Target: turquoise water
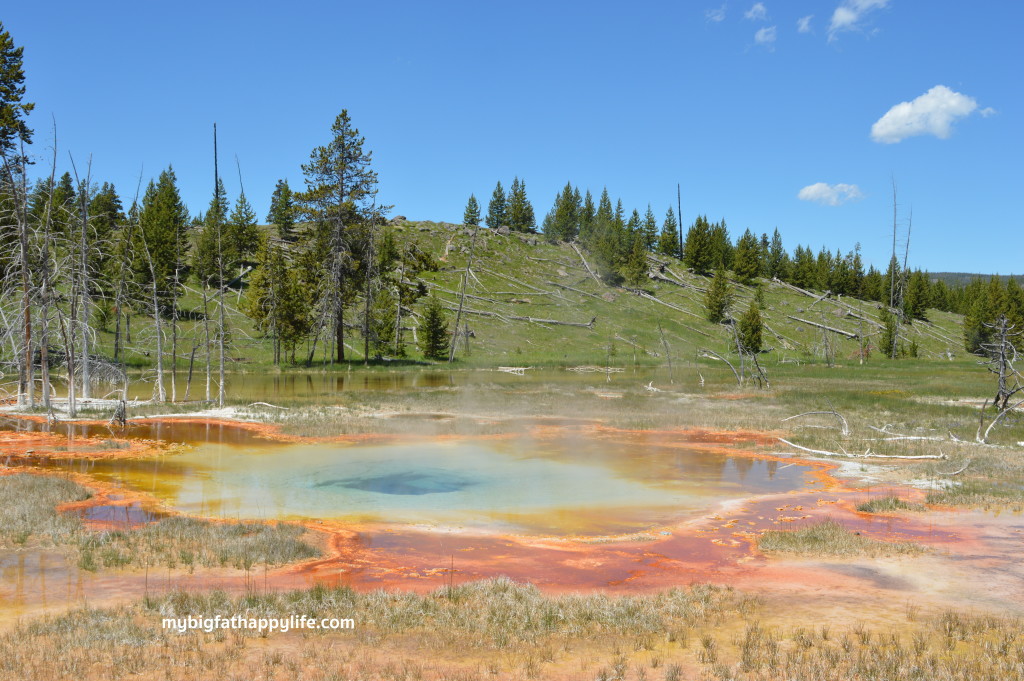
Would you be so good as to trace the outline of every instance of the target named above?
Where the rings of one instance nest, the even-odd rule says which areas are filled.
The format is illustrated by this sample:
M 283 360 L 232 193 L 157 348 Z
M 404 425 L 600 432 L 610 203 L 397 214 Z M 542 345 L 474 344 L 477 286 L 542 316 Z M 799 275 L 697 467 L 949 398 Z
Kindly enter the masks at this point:
M 582 437 L 441 440 L 428 439 L 368 445 L 268 443 L 260 446 L 219 443 L 200 444 L 181 453 L 150 459 L 89 462 L 88 474 L 154 495 L 169 506 L 192 514 L 233 518 L 313 519 L 412 525 L 440 528 L 564 534 L 577 533 L 622 533 L 674 522 L 709 508 L 715 501 L 769 492 L 779 492 L 815 484 L 806 467 L 702 451 L 637 435 L 614 441 Z M 57 466 L 81 470 L 84 464 L 68 462 Z

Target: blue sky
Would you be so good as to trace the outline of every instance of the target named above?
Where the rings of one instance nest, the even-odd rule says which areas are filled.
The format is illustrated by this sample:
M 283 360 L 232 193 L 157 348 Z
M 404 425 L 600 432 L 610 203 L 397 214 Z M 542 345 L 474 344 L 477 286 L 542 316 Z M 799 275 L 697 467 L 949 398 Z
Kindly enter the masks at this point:
M 277 178 L 302 186 L 301 166 L 314 146 L 325 143 L 334 117 L 345 107 L 374 153 L 382 200 L 412 219 L 460 221 L 467 196 L 474 192 L 485 206 L 496 181 L 523 177 L 540 221 L 567 180 L 598 195 L 603 185 L 630 210 L 651 204 L 660 219 L 676 199 L 676 182 L 682 185 L 684 224 L 699 214 L 726 220 L 732 234 L 780 230 L 789 249 L 800 243 L 848 250 L 859 241 L 869 262 L 885 265 L 891 245 L 893 176 L 898 184 L 901 222 L 913 213 L 912 264 L 932 270 L 1024 273 L 1024 233 L 1021 216 L 1024 89 L 1020 84 L 1022 3 L 885 0 L 746 2 L 550 3 L 409 2 L 206 3 L 11 3 L 1 20 L 24 51 L 29 101 L 36 101 L 34 152 L 42 157 L 52 142 L 51 117 L 56 119 L 62 170 L 70 151 L 80 163 L 92 154 L 94 178 L 112 181 L 129 204 L 142 168 L 144 182 L 172 163 L 191 211 L 205 210 L 212 189 L 211 126 L 218 122 L 222 170 L 232 197 L 240 190 L 233 158 L 238 157 L 247 194 L 263 218 Z

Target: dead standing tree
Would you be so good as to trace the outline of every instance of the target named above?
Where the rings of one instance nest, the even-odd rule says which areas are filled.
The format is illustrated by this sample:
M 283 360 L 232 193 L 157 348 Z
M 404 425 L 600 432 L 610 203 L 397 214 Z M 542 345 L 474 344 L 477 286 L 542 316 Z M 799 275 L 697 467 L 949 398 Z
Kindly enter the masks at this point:
M 1022 333 L 1015 330 L 1015 325 L 1010 324 L 1006 315 L 1001 315 L 994 324 L 984 323 L 984 326 L 994 331 L 994 338 L 991 342 L 981 344 L 981 348 L 988 358 L 979 362 L 997 377 L 997 392 L 992 403 L 998 413 L 982 433 L 982 425 L 988 400 L 982 408 L 976 440 L 981 443 L 986 443 L 989 433 L 1006 414 L 1013 411 L 1023 403 L 1023 399 L 1011 405 L 1009 400 L 1024 389 L 1022 382 L 1024 376 L 1013 366 L 1017 359 L 1017 350 L 1013 341 Z
M 1021 335 L 1020 331 L 1015 331 L 1015 325 L 1010 324 L 1006 315 L 1000 315 L 995 324 L 983 323 L 984 326 L 994 330 L 994 341 L 981 344 L 981 349 L 989 358 L 981 362 L 990 371 L 998 376 L 998 387 L 994 402 L 994 406 L 1001 411 L 1007 409 L 1012 396 L 1024 389 L 1021 384 L 1022 374 L 1013 366 L 1017 359 L 1017 351 L 1013 340 Z
M 30 262 L 30 234 L 27 179 L 25 169 L 26 160 L 23 137 L 20 153 L 9 155 L 5 146 L 1 146 L 3 175 L 1 179 L 10 207 L 8 219 L 16 225 L 18 248 L 15 266 L 19 272 L 21 287 L 21 336 L 18 351 L 19 376 L 17 398 L 19 406 L 35 407 L 34 382 L 34 349 L 32 335 L 32 302 L 34 290 Z
M 460 333 L 460 323 L 463 312 L 466 293 L 466 288 L 471 269 L 476 240 L 479 229 L 479 225 L 475 225 L 473 232 L 469 252 L 467 256 L 466 266 L 462 276 L 459 305 L 456 315 L 453 331 L 453 335 L 450 346 L 448 362 L 451 363 L 454 359 L 458 336 Z

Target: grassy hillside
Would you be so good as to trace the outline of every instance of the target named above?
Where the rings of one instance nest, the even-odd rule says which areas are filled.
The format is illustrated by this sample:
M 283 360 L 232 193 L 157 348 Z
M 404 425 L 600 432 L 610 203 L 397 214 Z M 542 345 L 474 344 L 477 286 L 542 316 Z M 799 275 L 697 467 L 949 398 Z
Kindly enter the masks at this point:
M 735 348 L 730 324 L 712 324 L 704 319 L 703 298 L 710 279 L 689 273 L 679 261 L 661 256 L 651 256 L 651 278 L 638 290 L 605 286 L 588 273 L 584 258 L 593 267 L 590 257 L 566 244 L 550 245 L 535 235 L 498 233 L 482 227 L 478 235 L 463 319 L 471 334 L 468 354 L 461 343 L 457 354 L 461 366 L 614 364 L 666 364 L 666 346 L 674 361 L 690 361 L 701 348 L 724 354 Z M 825 359 L 826 344 L 837 363 L 857 363 L 862 343 L 875 358 L 882 358 L 875 349 L 880 331 L 878 304 L 851 299 L 822 299 L 777 282 L 764 282 L 766 306 L 763 362 L 775 364 Z M 450 309 L 450 322 L 454 321 L 461 277 L 469 252 L 472 231 L 460 225 L 428 222 L 408 222 L 394 226 L 399 240 L 411 240 L 435 255 L 442 267 L 421 277 L 431 293 Z M 251 370 L 271 365 L 271 344 L 239 310 L 245 289 L 228 293 L 231 370 Z M 922 360 L 963 356 L 959 316 L 932 310 L 927 321 L 917 321 L 902 330 L 907 344 L 916 343 Z M 193 285 L 181 302 L 182 316 L 179 328 L 179 368 L 186 371 L 194 345 L 197 372 L 204 359 L 201 298 Z M 141 313 L 132 319 L 129 365 L 138 368 L 152 367 L 154 348 L 152 320 Z M 735 298 L 730 312 L 738 318 L 747 308 L 755 289 L 733 282 Z M 356 328 L 349 330 L 347 357 L 362 362 L 362 339 Z M 99 333 L 100 350 L 110 357 L 113 345 L 112 325 Z M 425 299 L 419 300 L 403 325 L 410 329 L 417 326 Z M 409 359 L 421 358 L 412 330 L 405 332 Z M 358 305 L 351 307 L 350 322 L 355 324 Z M 300 347 L 296 358 L 305 359 L 308 350 Z M 827 326 L 838 332 L 825 331 L 811 324 Z

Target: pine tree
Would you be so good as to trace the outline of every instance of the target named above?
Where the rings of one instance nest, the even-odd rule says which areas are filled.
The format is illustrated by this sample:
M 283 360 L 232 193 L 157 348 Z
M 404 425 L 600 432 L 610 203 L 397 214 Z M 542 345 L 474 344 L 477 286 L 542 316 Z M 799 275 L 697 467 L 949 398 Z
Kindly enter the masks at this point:
M 420 348 L 425 358 L 440 361 L 448 358 L 449 338 L 450 334 L 444 309 L 438 299 L 431 297 L 425 307 L 419 333 L 420 337 Z
M 331 126 L 332 137 L 328 144 L 313 149 L 308 163 L 302 166 L 307 189 L 295 196 L 312 228 L 305 245 L 311 275 L 317 278 L 309 283 L 317 289 L 316 296 L 322 325 L 332 322 L 336 361 L 344 361 L 344 319 L 346 306 L 362 283 L 353 267 L 363 260 L 353 249 L 353 245 L 369 243 L 362 235 L 352 233 L 358 228 L 367 233 L 372 233 L 372 225 L 387 208 L 375 205 L 378 177 L 371 167 L 372 151 L 364 151 L 365 140 L 353 125 L 347 111 L 343 109 Z
M 184 267 L 183 257 L 186 249 L 189 214 L 180 197 L 173 168 L 169 168 L 161 173 L 156 182 L 150 181 L 144 196 L 139 216 L 138 246 L 134 250 L 143 256 L 135 259 L 136 277 L 139 283 L 149 286 L 155 277 L 156 287 L 163 305 L 167 304 L 178 294 L 173 290 L 176 278 L 174 274 Z
M 571 183 L 567 183 L 564 189 L 557 194 L 552 209 L 545 218 L 542 230 L 548 241 L 555 243 L 562 241 L 573 241 L 579 232 L 582 207 L 578 189 L 574 189 Z
M 634 208 L 626 225 L 626 230 L 630 235 L 639 234 L 642 226 L 642 221 L 638 211 Z
M 891 359 L 896 359 L 906 354 L 906 347 L 898 340 L 899 326 L 899 322 L 898 317 L 887 308 L 883 308 L 880 312 L 880 316 L 883 326 L 879 342 L 879 349 L 884 354 Z
M 720 252 L 715 250 L 712 241 L 711 227 L 705 216 L 698 216 L 687 232 L 683 249 L 683 262 L 697 274 L 706 275 L 719 267 L 725 267 Z
M 297 210 L 293 194 L 286 179 L 279 179 L 276 184 L 271 198 L 271 202 L 267 218 L 268 223 L 272 224 L 277 228 L 279 237 L 283 240 L 289 242 L 293 242 L 297 239 L 294 231 L 296 219 L 295 215 Z
M 881 273 L 872 265 L 864 277 L 861 288 L 861 294 L 864 299 L 873 301 L 882 302 L 882 297 L 883 281 Z
M 621 273 L 625 280 L 630 286 L 639 287 L 641 283 L 645 281 L 648 270 L 647 251 L 642 232 L 638 229 L 631 232 L 627 235 L 630 246 L 624 262 Z
M 74 180 L 69 172 L 65 172 L 58 181 L 54 189 L 52 198 L 53 220 L 53 228 L 56 233 L 68 239 L 72 239 L 73 226 L 77 223 L 78 210 L 77 193 Z
M 605 187 L 602 192 L 595 215 L 595 219 L 602 219 L 610 222 L 614 220 L 614 213 L 607 188 Z
M 762 343 L 763 323 L 759 308 L 756 301 L 751 301 L 747 311 L 741 318 L 738 323 L 738 332 L 740 344 L 745 352 L 752 353 L 759 353 L 762 347 Z
M 720 266 L 728 270 L 733 268 L 734 251 L 724 219 L 710 226 L 709 233 L 709 242 L 711 257 L 712 267 L 716 267 Z
M 396 346 L 397 299 L 389 286 L 380 290 L 373 298 L 369 311 L 370 317 L 364 328 L 369 329 L 372 354 L 378 359 L 386 355 L 391 355 Z M 404 356 L 404 346 L 400 341 L 397 345 L 397 356 Z
M 909 319 L 927 320 L 926 312 L 931 303 L 930 286 L 926 275 L 919 270 L 915 270 L 911 276 L 908 284 L 904 302 L 904 314 Z
M 463 218 L 463 224 L 476 226 L 479 225 L 480 219 L 480 207 L 475 197 L 472 193 L 467 202 Z
M 734 261 L 734 271 L 739 281 L 744 284 L 750 284 L 758 275 L 762 269 L 759 257 L 760 247 L 755 237 L 748 228 L 737 242 Z
M 586 247 L 594 256 L 597 273 L 606 284 L 614 286 L 622 283 L 622 274 L 626 258 L 626 248 L 628 243 L 625 239 L 625 232 L 617 224 L 614 219 L 608 219 L 602 216 L 600 212 L 595 220 L 590 241 Z
M 625 231 L 626 226 L 626 222 L 623 204 L 621 199 L 617 199 L 616 207 L 614 217 L 614 221 L 617 228 L 621 231 Z
M 200 282 L 208 286 L 217 284 L 226 271 L 221 271 L 221 262 L 223 253 L 224 239 L 227 229 L 226 225 L 229 207 L 227 195 L 222 179 L 218 178 L 215 194 L 211 199 L 209 206 L 195 239 L 192 254 L 192 270 Z
M 116 271 L 112 270 L 110 265 L 113 248 L 113 240 L 116 231 L 125 220 L 122 204 L 113 184 L 105 182 L 90 200 L 89 213 L 94 233 L 94 240 L 89 252 L 89 266 L 91 271 L 97 273 L 97 282 L 104 291 L 110 291 L 113 287 L 112 282 L 117 280 Z
M 588 188 L 582 203 L 582 208 L 580 214 L 577 235 L 580 240 L 585 242 L 592 229 L 594 221 L 596 217 L 596 210 L 592 195 Z
M 681 258 L 682 255 L 679 250 L 679 242 L 678 223 L 672 207 L 669 207 L 664 221 L 658 243 L 658 252 L 664 255 L 677 258 Z
M 900 300 L 902 281 L 902 274 L 900 265 L 895 255 L 891 255 L 889 266 L 884 276 L 884 289 L 883 294 L 885 297 L 883 301 L 892 308 L 898 307 Z
M 500 181 L 498 181 L 491 197 L 485 222 L 488 227 L 494 229 L 504 226 L 508 226 L 507 206 L 505 193 Z
M 658 226 L 656 218 L 651 208 L 649 203 L 644 217 L 642 226 L 644 247 L 649 251 L 653 251 L 657 245 L 658 239 Z
M 1006 304 L 1004 313 L 1007 315 L 1007 322 L 1019 332 L 1024 330 L 1024 288 L 1022 288 L 1015 277 L 1011 276 L 1008 280 L 1006 285 L 1005 294 Z M 933 290 L 933 301 L 937 296 L 937 290 Z M 935 285 L 934 289 L 939 288 Z
M 799 287 L 808 289 L 813 288 L 817 285 L 817 275 L 816 262 L 813 254 L 810 248 L 797 245 L 795 249 L 791 269 L 790 268 L 791 283 Z
M 30 145 L 33 132 L 24 121 L 34 108 L 34 104 L 21 101 L 25 94 L 23 62 L 23 47 L 16 47 L 9 33 L 0 21 L 0 156 L 20 166 L 21 162 L 19 145 Z
M 509 227 L 515 231 L 534 231 L 536 226 L 533 208 L 526 195 L 525 182 L 515 177 L 510 190 L 507 207 L 507 218 Z
M 788 278 L 789 258 L 783 244 L 781 236 L 777 228 L 775 228 L 768 250 L 767 271 L 768 278 L 777 278 L 784 281 Z
M 249 280 L 247 295 L 241 308 L 245 314 L 254 320 L 257 329 L 272 337 L 274 346 L 274 365 L 280 364 L 281 313 L 283 308 L 283 290 L 285 281 L 288 275 L 283 256 L 279 247 L 272 245 L 269 238 L 264 235 L 260 238 L 260 243 L 256 255 L 257 264 Z
M 720 323 L 725 319 L 732 300 L 733 293 L 723 268 L 719 267 L 716 271 L 712 282 L 707 291 L 705 298 L 705 308 L 706 318 L 713 323 Z
M 256 215 L 243 192 L 237 201 L 228 221 L 224 234 L 223 245 L 225 266 L 236 266 L 250 261 L 258 248 L 260 235 L 257 225 Z

